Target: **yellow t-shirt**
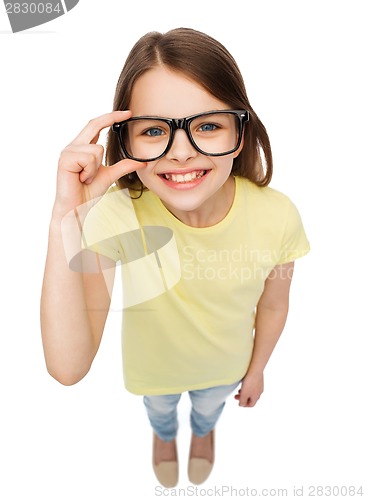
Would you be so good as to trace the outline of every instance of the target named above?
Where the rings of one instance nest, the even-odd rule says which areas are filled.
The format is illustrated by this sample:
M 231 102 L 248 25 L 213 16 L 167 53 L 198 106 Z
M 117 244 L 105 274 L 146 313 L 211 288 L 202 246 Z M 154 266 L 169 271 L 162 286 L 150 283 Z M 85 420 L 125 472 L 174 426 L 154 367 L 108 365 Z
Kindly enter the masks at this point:
M 89 213 L 84 224 L 83 245 L 122 264 L 123 298 L 122 345 L 124 380 L 127 391 L 142 395 L 157 395 L 177 393 L 233 383 L 243 378 L 251 361 L 256 306 L 263 291 L 265 280 L 274 266 L 295 260 L 309 252 L 309 246 L 299 213 L 288 197 L 269 187 L 258 187 L 247 179 L 235 177 L 236 189 L 233 205 L 224 219 L 213 227 L 199 228 L 187 226 L 170 213 L 154 193 L 146 190 L 139 199 L 131 199 L 127 191 L 113 187 Z

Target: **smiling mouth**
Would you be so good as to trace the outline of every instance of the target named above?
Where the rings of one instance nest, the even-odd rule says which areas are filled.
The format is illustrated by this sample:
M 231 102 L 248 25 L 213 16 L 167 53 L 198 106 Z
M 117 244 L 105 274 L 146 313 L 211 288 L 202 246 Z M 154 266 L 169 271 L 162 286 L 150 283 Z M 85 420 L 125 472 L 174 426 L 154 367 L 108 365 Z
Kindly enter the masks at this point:
M 191 182 L 198 179 L 202 178 L 207 172 L 206 170 L 199 170 L 195 171 L 189 172 L 185 174 L 178 174 L 168 173 L 160 174 L 160 176 L 169 181 L 175 182 L 178 183 L 184 183 Z

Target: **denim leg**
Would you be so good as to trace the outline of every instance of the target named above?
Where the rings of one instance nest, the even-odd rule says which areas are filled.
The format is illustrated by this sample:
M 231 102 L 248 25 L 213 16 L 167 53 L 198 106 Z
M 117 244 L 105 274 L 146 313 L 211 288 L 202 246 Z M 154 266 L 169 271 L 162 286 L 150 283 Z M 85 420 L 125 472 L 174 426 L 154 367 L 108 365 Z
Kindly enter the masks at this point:
M 192 403 L 192 407 L 190 419 L 193 433 L 198 437 L 202 437 L 209 433 L 215 426 L 224 408 L 227 397 L 233 392 L 240 382 L 239 380 L 233 384 L 213 387 L 201 390 L 189 391 L 189 395 Z
M 154 432 L 158 435 L 159 438 L 165 441 L 170 441 L 176 437 L 178 427 L 177 412 L 177 405 L 181 397 L 181 394 L 174 394 L 170 395 L 144 396 L 143 401 L 147 410 L 147 414 Z

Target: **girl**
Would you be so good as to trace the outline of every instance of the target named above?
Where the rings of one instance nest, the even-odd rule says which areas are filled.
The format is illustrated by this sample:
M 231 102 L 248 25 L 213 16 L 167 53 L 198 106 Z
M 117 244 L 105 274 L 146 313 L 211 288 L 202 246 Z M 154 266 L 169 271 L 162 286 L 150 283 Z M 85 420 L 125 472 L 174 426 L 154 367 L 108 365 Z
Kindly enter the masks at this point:
M 198 485 L 209 476 L 214 460 L 214 430 L 227 398 L 240 385 L 234 396 L 242 407 L 254 407 L 263 391 L 263 372 L 282 331 L 287 317 L 289 292 L 294 260 L 310 251 L 298 211 L 286 196 L 268 187 L 272 174 L 272 156 L 266 130 L 249 103 L 241 74 L 233 58 L 221 44 L 205 34 L 189 29 L 176 29 L 165 34 L 149 33 L 137 42 L 127 59 L 117 85 L 113 111 L 91 121 L 61 154 L 58 171 L 57 191 L 52 215 L 41 305 L 42 335 L 47 369 L 52 376 L 65 385 L 75 384 L 86 375 L 98 350 L 109 307 L 116 262 L 122 262 L 123 296 L 123 365 L 125 386 L 130 392 L 142 395 L 153 431 L 153 469 L 162 486 L 171 487 L 178 482 L 178 465 L 176 445 L 177 405 L 182 392 L 188 391 L 192 402 L 191 419 L 192 432 L 188 470 L 189 480 Z M 97 143 L 100 131 L 109 127 L 106 155 L 106 167 L 102 165 L 104 149 Z

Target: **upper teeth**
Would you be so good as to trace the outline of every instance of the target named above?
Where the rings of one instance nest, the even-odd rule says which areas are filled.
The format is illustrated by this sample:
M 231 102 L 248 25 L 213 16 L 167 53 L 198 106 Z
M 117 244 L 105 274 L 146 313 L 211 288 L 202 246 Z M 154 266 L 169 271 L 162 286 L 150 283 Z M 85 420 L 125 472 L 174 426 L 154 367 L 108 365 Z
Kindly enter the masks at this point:
M 188 182 L 201 177 L 204 175 L 205 171 L 201 170 L 199 171 L 195 171 L 184 174 L 175 174 L 165 173 L 164 175 L 167 180 L 171 180 L 174 182 Z

